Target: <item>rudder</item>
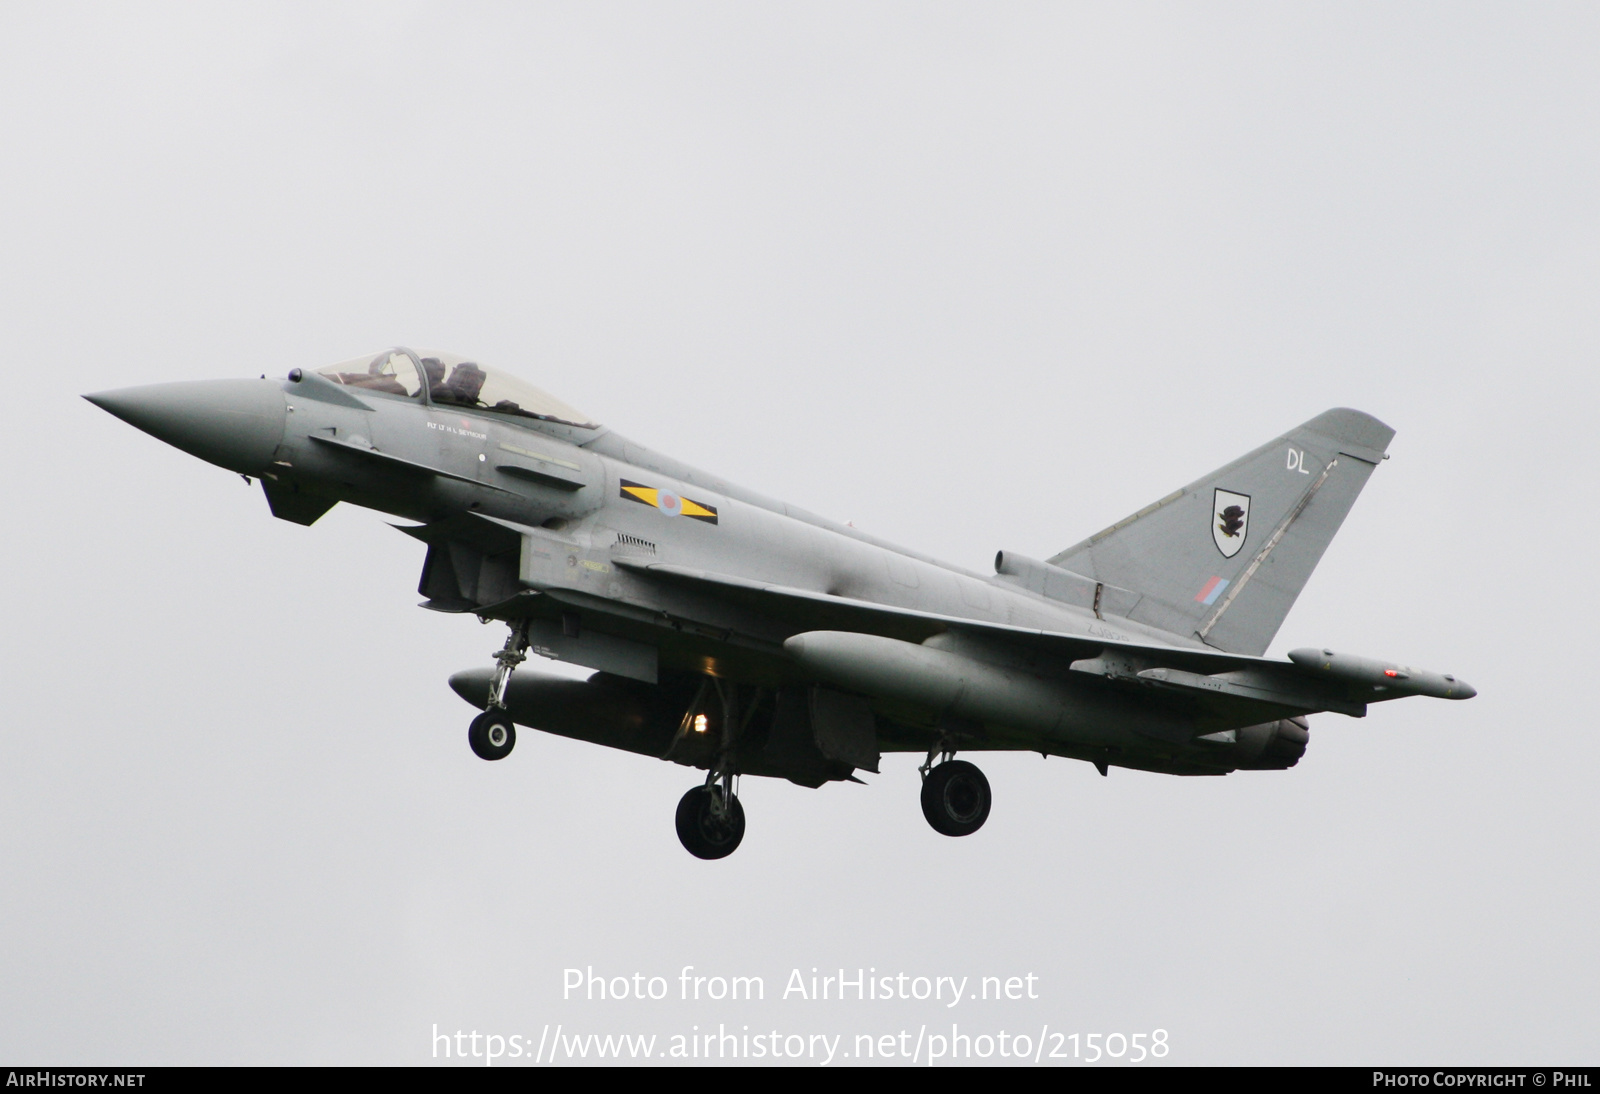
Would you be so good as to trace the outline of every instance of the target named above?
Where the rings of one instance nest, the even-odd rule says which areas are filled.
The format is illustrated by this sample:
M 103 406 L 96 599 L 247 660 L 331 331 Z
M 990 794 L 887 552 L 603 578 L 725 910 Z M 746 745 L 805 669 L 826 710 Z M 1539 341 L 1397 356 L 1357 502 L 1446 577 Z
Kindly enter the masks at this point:
M 1051 564 L 1142 594 L 1128 618 L 1178 634 L 1192 635 L 1221 650 L 1258 655 L 1265 651 L 1395 433 L 1389 426 L 1361 411 L 1339 408 L 1328 411 L 1050 559 Z

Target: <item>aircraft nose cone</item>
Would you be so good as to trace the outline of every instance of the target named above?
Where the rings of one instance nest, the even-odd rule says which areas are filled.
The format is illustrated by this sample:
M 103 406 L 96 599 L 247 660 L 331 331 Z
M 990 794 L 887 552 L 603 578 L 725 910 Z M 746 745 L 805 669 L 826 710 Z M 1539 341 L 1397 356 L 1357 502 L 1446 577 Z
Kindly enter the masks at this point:
M 258 474 L 269 466 L 273 454 L 282 440 L 286 419 L 286 400 L 276 380 L 227 379 L 168 383 L 125 388 L 85 395 L 86 400 L 137 428 L 199 458 L 241 474 Z

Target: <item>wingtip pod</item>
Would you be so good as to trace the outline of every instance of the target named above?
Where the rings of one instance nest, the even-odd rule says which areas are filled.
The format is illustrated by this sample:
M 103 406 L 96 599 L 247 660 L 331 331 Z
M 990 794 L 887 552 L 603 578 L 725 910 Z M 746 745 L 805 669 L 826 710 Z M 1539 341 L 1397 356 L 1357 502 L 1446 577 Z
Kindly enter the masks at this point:
M 1292 662 L 1317 674 L 1366 686 L 1382 688 L 1401 694 L 1417 694 L 1440 698 L 1461 700 L 1474 697 L 1477 693 L 1475 688 L 1451 674 L 1443 674 L 1388 662 L 1318 648 L 1301 648 L 1290 651 L 1288 655 Z

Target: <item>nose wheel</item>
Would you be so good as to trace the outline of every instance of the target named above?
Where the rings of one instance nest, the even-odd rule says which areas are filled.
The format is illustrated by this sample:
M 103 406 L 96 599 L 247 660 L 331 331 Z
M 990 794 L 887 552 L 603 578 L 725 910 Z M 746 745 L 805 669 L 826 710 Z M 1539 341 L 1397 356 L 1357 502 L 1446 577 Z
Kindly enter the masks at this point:
M 700 859 L 719 859 L 730 854 L 739 846 L 745 831 L 745 816 L 739 800 L 722 782 L 711 786 L 698 786 L 687 792 L 680 801 L 676 813 L 676 827 L 679 838 L 686 850 Z
M 514 748 L 516 737 L 514 723 L 503 709 L 491 709 L 474 718 L 469 728 L 468 737 L 469 746 L 479 758 L 490 761 L 504 759 Z
M 981 770 L 971 763 L 957 760 L 947 760 L 926 771 L 921 792 L 921 805 L 927 821 L 937 832 L 952 837 L 972 834 L 982 827 L 989 814 L 991 803 L 990 787 Z

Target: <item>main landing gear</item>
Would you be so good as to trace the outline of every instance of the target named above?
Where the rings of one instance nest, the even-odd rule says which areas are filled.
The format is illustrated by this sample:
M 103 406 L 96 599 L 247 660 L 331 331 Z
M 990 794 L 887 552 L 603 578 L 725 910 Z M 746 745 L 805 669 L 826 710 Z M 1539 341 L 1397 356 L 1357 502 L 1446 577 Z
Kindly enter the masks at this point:
M 761 698 L 760 690 L 746 696 L 747 705 L 741 717 L 739 684 L 708 675 L 683 718 L 678 735 L 679 739 L 711 730 L 705 711 L 714 695 L 721 708 L 714 755 L 710 760 L 704 784 L 688 791 L 679 801 L 675 817 L 675 829 L 684 848 L 697 858 L 709 860 L 724 858 L 738 848 L 745 831 L 745 815 L 735 790 L 737 780 L 734 747 L 739 736 L 755 713 Z M 667 752 L 668 757 L 678 745 L 677 739 Z
M 943 742 L 929 752 L 926 762 L 919 770 L 923 777 L 921 796 L 922 809 L 929 824 L 937 832 L 952 837 L 972 834 L 982 827 L 989 814 L 992 800 L 988 781 L 979 768 L 969 762 L 953 760 L 954 750 Z M 935 765 L 935 757 L 943 755 L 943 761 Z
M 485 711 L 472 720 L 468 734 L 468 743 L 473 752 L 482 759 L 491 761 L 503 759 L 513 750 L 516 738 L 515 726 L 503 704 L 512 671 L 526 659 L 529 642 L 527 620 L 513 627 L 504 647 L 495 656 L 497 666 L 491 682 Z
M 677 834 L 686 850 L 700 859 L 717 859 L 728 856 L 739 846 L 745 831 L 744 812 L 737 796 L 725 790 L 725 785 L 708 781 L 708 785 L 692 788 L 683 796 L 678 805 L 675 819 Z

